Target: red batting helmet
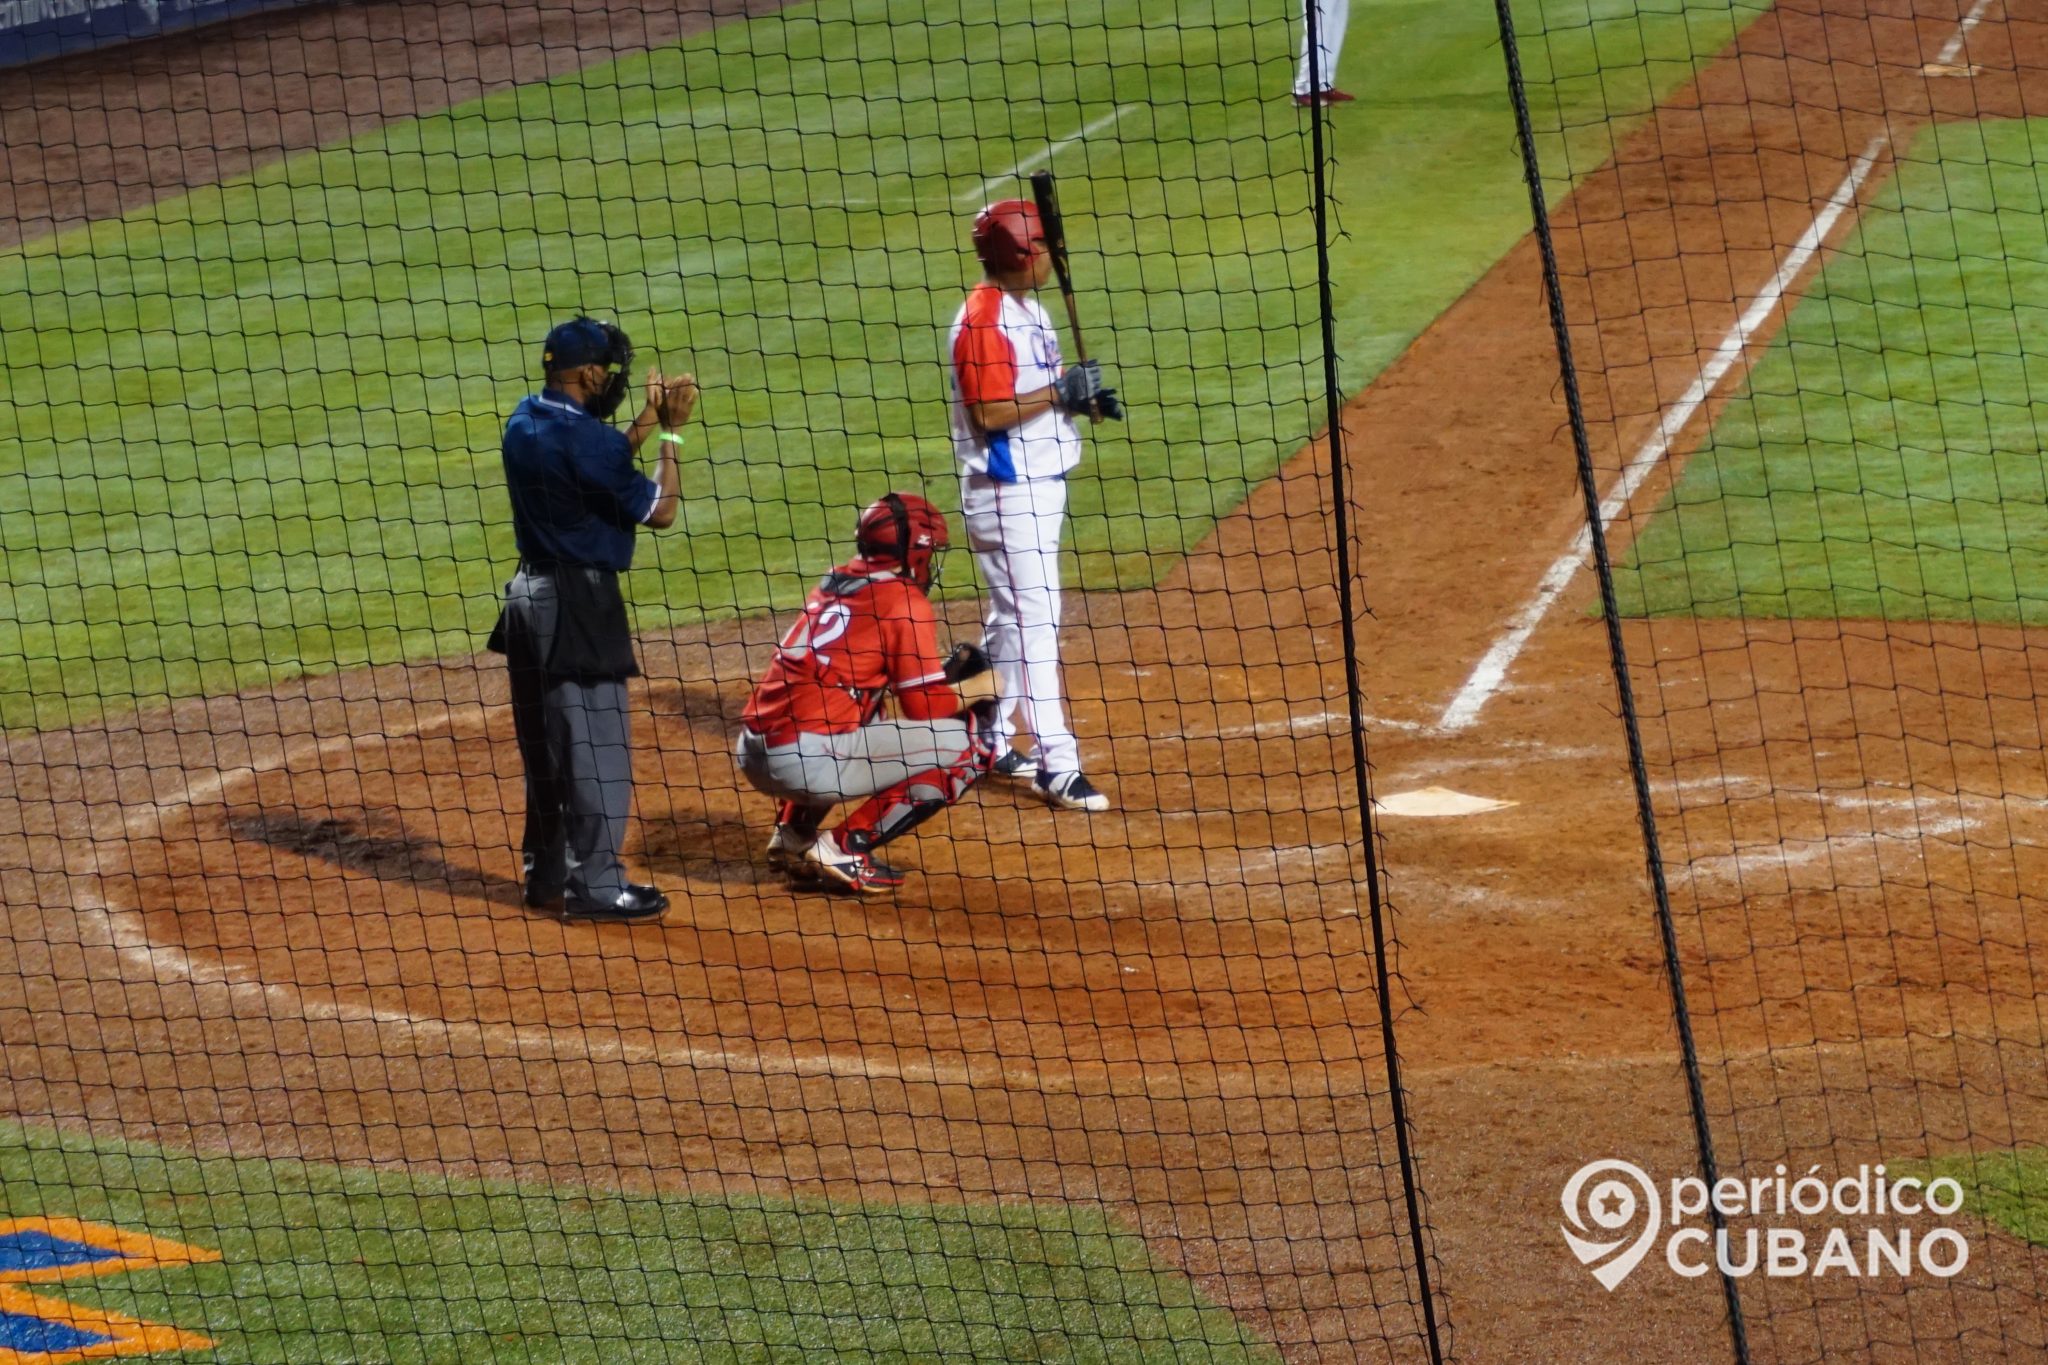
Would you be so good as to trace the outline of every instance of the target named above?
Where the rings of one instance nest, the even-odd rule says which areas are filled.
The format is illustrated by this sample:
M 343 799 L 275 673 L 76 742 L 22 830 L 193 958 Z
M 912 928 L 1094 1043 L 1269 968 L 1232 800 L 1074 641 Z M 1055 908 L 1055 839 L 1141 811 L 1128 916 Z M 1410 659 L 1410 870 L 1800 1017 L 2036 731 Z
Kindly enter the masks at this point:
M 993 203 L 982 210 L 974 221 L 972 240 L 976 255 L 991 270 L 1014 271 L 1025 267 L 1044 242 L 1043 226 L 1035 204 L 1027 200 L 1011 199 Z
M 920 588 L 930 588 L 934 575 L 932 558 L 949 544 L 949 530 L 943 513 L 926 499 L 914 493 L 889 492 L 865 509 L 857 522 L 856 547 L 863 560 L 898 564 Z

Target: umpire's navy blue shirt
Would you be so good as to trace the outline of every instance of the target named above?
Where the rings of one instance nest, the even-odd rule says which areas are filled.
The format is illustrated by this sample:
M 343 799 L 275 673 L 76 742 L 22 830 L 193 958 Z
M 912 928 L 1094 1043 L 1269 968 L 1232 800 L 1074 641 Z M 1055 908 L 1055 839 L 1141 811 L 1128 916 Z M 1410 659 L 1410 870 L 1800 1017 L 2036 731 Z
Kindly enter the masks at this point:
M 659 486 L 637 467 L 626 434 L 591 416 L 570 397 L 551 389 L 522 401 L 508 422 L 501 447 L 518 549 L 523 560 L 624 571 L 631 566 L 636 526 L 645 522 L 659 497 Z

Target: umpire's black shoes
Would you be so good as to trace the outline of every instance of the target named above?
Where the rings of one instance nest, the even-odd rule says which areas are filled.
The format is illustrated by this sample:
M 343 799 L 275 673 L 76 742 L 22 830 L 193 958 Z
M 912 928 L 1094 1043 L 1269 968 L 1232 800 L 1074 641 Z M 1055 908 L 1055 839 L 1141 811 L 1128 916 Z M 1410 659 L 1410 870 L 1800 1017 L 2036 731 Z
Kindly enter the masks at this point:
M 655 887 L 629 883 L 617 898 L 609 902 L 594 901 L 576 897 L 565 898 L 557 914 L 565 921 L 613 922 L 635 923 L 659 920 L 669 907 L 669 898 Z

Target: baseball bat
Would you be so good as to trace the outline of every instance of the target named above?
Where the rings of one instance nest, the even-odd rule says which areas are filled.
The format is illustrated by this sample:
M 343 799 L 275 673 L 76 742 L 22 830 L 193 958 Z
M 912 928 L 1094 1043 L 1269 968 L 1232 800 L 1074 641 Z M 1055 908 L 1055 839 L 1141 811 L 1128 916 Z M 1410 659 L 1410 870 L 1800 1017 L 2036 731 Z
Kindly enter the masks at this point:
M 1085 363 L 1088 358 L 1073 285 L 1062 216 L 1058 204 L 1053 174 L 1048 170 L 1033 172 L 1030 178 L 1034 200 L 1038 211 L 1048 251 L 1051 257 L 1069 320 L 1078 363 Z M 1099 413 L 1091 403 L 1091 420 L 1100 421 Z

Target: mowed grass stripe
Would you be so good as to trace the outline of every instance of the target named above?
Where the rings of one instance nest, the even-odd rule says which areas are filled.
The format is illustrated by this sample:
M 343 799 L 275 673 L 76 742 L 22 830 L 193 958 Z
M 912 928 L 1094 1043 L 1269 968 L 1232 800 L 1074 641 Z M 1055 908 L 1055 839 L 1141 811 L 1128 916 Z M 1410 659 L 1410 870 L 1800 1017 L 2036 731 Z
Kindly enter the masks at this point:
M 458 1181 L 314 1163 L 194 1157 L 163 1149 L 0 1123 L 0 1216 L 67 1215 L 219 1250 L 220 1262 L 37 1286 L 49 1296 L 201 1332 L 220 1343 L 208 1360 L 268 1365 L 278 1361 L 479 1362 L 700 1362 L 1068 1359 L 1114 1365 L 1277 1362 L 1279 1354 L 1149 1254 L 1142 1239 L 1089 1210 L 1041 1205 L 853 1204 L 604 1192 L 580 1187 Z
M 1968 1211 L 1979 1215 L 2009 1234 L 2038 1247 L 2048 1247 L 2048 1150 L 2037 1144 L 2023 1147 L 1948 1155 L 1916 1165 L 1915 1171 L 1923 1180 L 1947 1176 L 1958 1180 L 1965 1192 Z M 1985 1254 L 1990 1248 L 1973 1248 L 1973 1255 Z
M 2048 474 L 2041 435 L 2048 425 L 2048 227 L 2042 191 L 2048 120 L 1939 125 L 1923 130 L 1904 153 L 1893 180 L 1863 212 L 1855 236 L 1832 258 L 1764 356 L 1635 544 L 1617 584 L 1627 614 L 1940 620 L 2037 624 L 2048 621 Z
M 838 0 L 723 26 L 678 45 L 415 120 L 0 257 L 0 556 L 0 725 L 44 725 L 326 669 L 474 649 L 513 555 L 495 447 L 504 414 L 532 384 L 534 342 L 551 319 L 581 308 L 617 315 L 650 354 L 694 367 L 711 390 L 686 458 L 683 532 L 649 538 L 628 589 L 643 629 L 790 603 L 840 550 L 848 511 L 894 483 L 954 501 L 938 350 L 972 266 L 956 196 L 1119 106 L 1128 113 L 1057 158 L 1094 350 L 1109 362 L 1132 410 L 1128 424 L 1098 428 L 1072 498 L 1070 579 L 1090 588 L 1148 584 L 1322 423 L 1304 125 L 1290 101 L 1292 14 L 1217 0 L 1157 12 L 1127 0 L 1071 0 L 1056 23 L 980 1 Z M 1361 4 L 1341 77 L 1367 97 L 1338 113 L 1338 341 L 1347 385 L 1377 372 L 1523 230 L 1490 18 L 1429 3 Z M 1531 61 L 1564 75 L 1558 126 L 1580 129 L 1639 110 L 1727 39 L 1740 12 L 1723 0 L 1637 17 L 1620 0 L 1540 6 L 1554 30 Z

